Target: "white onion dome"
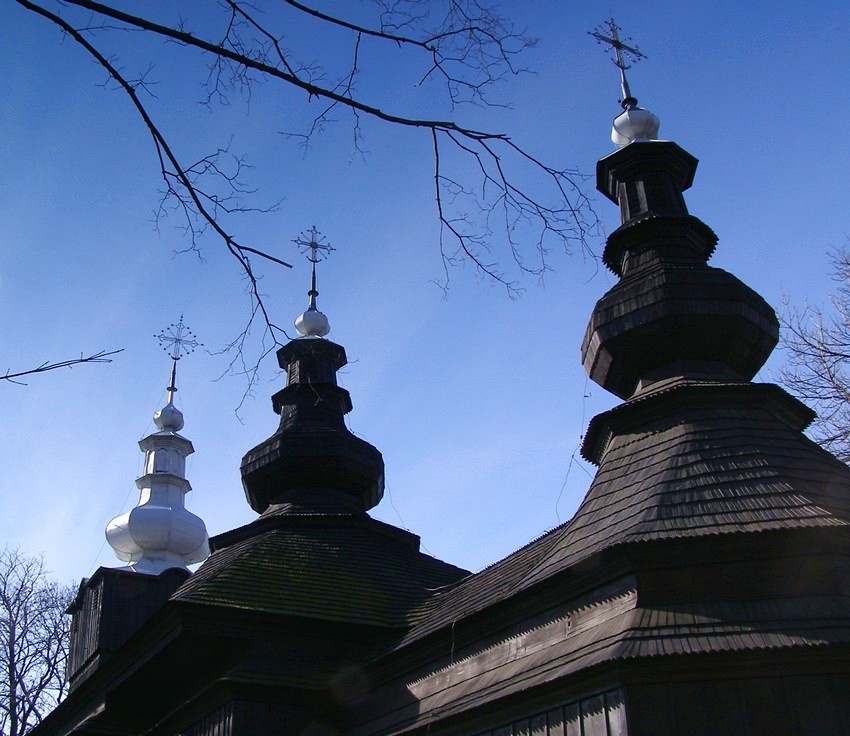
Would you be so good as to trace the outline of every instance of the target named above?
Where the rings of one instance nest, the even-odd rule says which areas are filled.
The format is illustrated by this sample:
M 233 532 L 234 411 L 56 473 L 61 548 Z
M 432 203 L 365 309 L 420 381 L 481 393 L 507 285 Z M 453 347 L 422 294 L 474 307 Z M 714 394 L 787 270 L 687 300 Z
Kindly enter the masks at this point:
M 324 337 L 329 333 L 330 329 L 329 321 L 325 314 L 324 314 L 311 305 L 311 307 L 294 320 L 294 324 L 297 331 L 301 337 Z
M 659 118 L 648 110 L 635 106 L 630 106 L 614 119 L 611 136 L 612 141 L 621 148 L 635 141 L 657 140 L 660 123 Z
M 185 508 L 185 495 L 193 489 L 185 476 L 187 457 L 194 452 L 191 441 L 177 433 L 184 425 L 183 413 L 173 405 L 173 399 L 176 389 L 176 365 L 180 352 L 175 349 L 166 405 L 154 414 L 153 420 L 158 430 L 140 440 L 139 447 L 145 456 L 143 473 L 136 481 L 140 499 L 134 508 L 112 519 L 106 530 L 106 538 L 119 560 L 127 564 L 124 570 L 150 575 L 157 575 L 166 570 L 174 568 L 186 570 L 188 565 L 203 561 L 209 554 L 208 537 L 204 521 Z M 187 343 L 181 336 L 182 318 L 174 341 L 180 348 Z
M 166 406 L 156 412 L 153 417 L 154 425 L 161 431 L 167 431 L 178 432 L 184 427 L 184 420 L 182 412 L 169 400 Z

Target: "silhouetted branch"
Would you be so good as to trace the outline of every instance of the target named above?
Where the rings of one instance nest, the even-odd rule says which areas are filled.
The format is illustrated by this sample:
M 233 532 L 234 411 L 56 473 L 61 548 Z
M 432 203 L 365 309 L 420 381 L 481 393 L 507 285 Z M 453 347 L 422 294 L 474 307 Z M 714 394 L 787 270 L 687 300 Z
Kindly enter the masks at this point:
M 107 53 L 105 39 L 122 30 L 145 34 L 199 54 L 207 61 L 204 104 L 229 104 L 233 90 L 248 95 L 258 80 L 303 93 L 303 103 L 321 99 L 322 105 L 305 132 L 286 132 L 306 146 L 331 123 L 337 110 L 351 114 L 354 150 L 362 155 L 362 122 L 368 119 L 430 135 L 434 159 L 434 194 L 447 287 L 450 265 L 470 261 L 481 275 L 502 284 L 513 297 L 522 289 L 500 267 L 500 252 L 509 254 L 519 270 L 539 277 L 548 270 L 547 257 L 552 244 L 587 250 L 587 238 L 597 227 L 596 215 L 581 189 L 584 178 L 574 169 L 549 166 L 503 133 L 477 129 L 452 119 L 414 115 L 393 110 L 358 90 L 365 48 L 413 56 L 416 88 L 436 80 L 450 109 L 466 101 L 482 106 L 499 105 L 488 96 L 500 79 L 526 71 L 516 63 L 520 54 L 536 42 L 503 18 L 486 0 L 385 0 L 377 2 L 378 14 L 375 24 L 356 21 L 342 13 L 330 14 L 297 0 L 273 4 L 219 0 L 220 17 L 205 15 L 201 33 L 179 14 L 163 23 L 164 9 L 158 6 L 156 19 L 143 3 L 138 15 L 95 0 L 16 0 L 21 6 L 51 21 L 91 55 L 130 100 L 152 137 L 165 188 L 157 217 L 176 210 L 191 244 L 186 249 L 198 252 L 198 238 L 208 231 L 216 235 L 245 274 L 251 299 L 250 324 L 228 348 L 239 354 L 231 368 L 248 376 L 250 393 L 257 371 L 241 367 L 254 319 L 264 322 L 258 353 L 267 354 L 266 337 L 276 344 L 286 333 L 271 320 L 263 302 L 248 254 L 288 267 L 287 263 L 239 240 L 230 229 L 229 218 L 237 214 L 272 211 L 277 207 L 245 203 L 256 192 L 243 179 L 249 169 L 243 157 L 230 154 L 228 145 L 186 166 L 139 93 L 153 93 L 150 69 L 135 77 L 124 74 L 114 57 Z M 324 61 L 306 63 L 285 47 L 283 31 L 299 18 L 331 36 L 327 47 L 339 50 L 338 34 L 351 34 L 337 74 L 325 72 Z M 86 17 L 73 24 L 74 9 L 86 11 Z M 340 64 L 332 53 L 327 60 Z
M 24 376 L 42 373 L 61 368 L 72 367 L 76 365 L 91 363 L 111 363 L 113 358 L 109 357 L 124 351 L 122 349 L 108 351 L 102 351 L 86 357 L 82 353 L 79 358 L 72 359 L 56 362 L 51 362 L 47 361 L 34 368 L 12 373 L 8 369 L 4 375 L 0 375 L 0 380 L 4 380 L 21 385 L 28 385 L 18 379 Z

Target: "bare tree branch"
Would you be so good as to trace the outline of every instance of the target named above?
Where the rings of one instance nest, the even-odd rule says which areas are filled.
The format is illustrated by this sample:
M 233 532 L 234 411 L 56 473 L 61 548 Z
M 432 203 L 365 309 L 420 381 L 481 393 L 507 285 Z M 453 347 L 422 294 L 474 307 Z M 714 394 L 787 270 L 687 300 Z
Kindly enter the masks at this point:
M 338 111 L 350 113 L 355 153 L 364 154 L 362 122 L 368 120 L 428 134 L 433 152 L 434 200 L 447 286 L 450 266 L 470 262 L 480 275 L 503 285 L 512 297 L 522 290 L 517 281 L 502 270 L 500 252 L 508 255 L 519 270 L 540 278 L 548 269 L 548 255 L 553 244 L 590 253 L 587 237 L 597 231 L 596 215 L 582 189 L 584 178 L 574 169 L 550 166 L 501 132 L 482 130 L 455 120 L 396 111 L 359 90 L 365 46 L 395 54 L 412 54 L 416 61 L 414 87 L 436 82 L 451 110 L 463 102 L 493 107 L 490 92 L 503 78 L 526 71 L 516 63 L 520 54 L 536 42 L 503 18 L 488 0 L 376 0 L 378 12 L 375 24 L 353 19 L 357 9 L 331 15 L 300 0 L 286 0 L 275 5 L 237 0 L 219 0 L 220 18 L 206 14 L 198 32 L 180 15 L 165 23 L 166 12 L 143 9 L 138 15 L 95 0 L 15 0 L 20 5 L 52 22 L 93 57 L 130 101 L 151 135 L 165 188 L 157 214 L 179 213 L 192 250 L 199 253 L 198 239 L 208 231 L 218 237 L 245 275 L 251 302 L 249 324 L 226 348 L 236 353 L 229 369 L 247 376 L 249 394 L 257 375 L 255 363 L 287 334 L 267 314 L 249 254 L 286 267 L 286 262 L 238 239 L 229 227 L 232 215 L 272 211 L 277 207 L 244 204 L 255 191 L 242 180 L 248 168 L 244 158 L 229 153 L 229 144 L 185 166 L 161 124 L 154 121 L 152 65 L 139 75 L 126 75 L 106 45 L 120 31 L 134 31 L 166 42 L 206 60 L 205 105 L 229 104 L 232 91 L 250 96 L 253 85 L 262 79 L 280 89 L 301 91 L 303 104 L 321 99 L 322 105 L 305 132 L 284 132 L 307 148 Z M 332 75 L 323 68 L 324 62 L 303 61 L 283 44 L 292 20 L 313 24 L 321 33 L 334 34 L 326 45 L 336 50 L 340 36 L 350 44 L 348 63 Z M 256 359 L 245 357 L 249 339 L 259 342 Z M 263 323 L 260 330 L 252 329 L 255 319 Z
M 79 358 L 72 359 L 56 362 L 51 362 L 47 361 L 34 368 L 12 373 L 8 368 L 4 375 L 0 375 L 0 380 L 5 380 L 20 385 L 28 385 L 18 379 L 24 376 L 41 373 L 61 368 L 70 367 L 77 365 L 91 363 L 111 363 L 112 359 L 109 357 L 124 351 L 122 349 L 108 351 L 100 351 L 87 357 L 81 354 Z

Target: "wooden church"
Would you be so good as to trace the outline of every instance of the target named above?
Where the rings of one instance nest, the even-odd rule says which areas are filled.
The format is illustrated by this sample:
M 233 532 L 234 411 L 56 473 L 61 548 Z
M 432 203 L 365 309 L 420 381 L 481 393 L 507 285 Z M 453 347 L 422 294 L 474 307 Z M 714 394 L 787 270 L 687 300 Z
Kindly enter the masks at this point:
M 422 553 L 417 536 L 369 517 L 384 492 L 382 453 L 347 430 L 343 419 L 352 403 L 335 374 L 347 362 L 344 348 L 325 339 L 328 321 L 316 307 L 314 282 L 309 309 L 297 321 L 300 336 L 277 352 L 287 384 L 271 398 L 281 423 L 273 436 L 244 455 L 242 475 L 247 501 L 258 515 L 253 522 L 209 539 L 209 556 L 193 574 L 185 566 L 207 555 L 204 523 L 183 509 L 183 464 L 192 444 L 179 434 L 183 420 L 171 402 L 157 416 L 158 431 L 140 443 L 147 456 L 139 506 L 109 524 L 109 540 L 127 567 L 101 568 L 82 584 L 72 608 L 71 694 L 33 733 L 117 736 L 331 736 L 715 736 L 719 734 L 850 734 L 850 469 L 802 435 L 814 414 L 778 386 L 750 382 L 778 341 L 778 323 L 772 307 L 735 277 L 708 264 L 717 236 L 687 210 L 683 195 L 692 182 L 698 161 L 673 142 L 657 141 L 658 120 L 627 95 L 613 135 L 620 148 L 597 163 L 598 189 L 620 207 L 622 225 L 607 240 L 603 261 L 620 279 L 593 309 L 580 353 L 589 376 L 624 402 L 590 421 L 582 452 L 599 469 L 575 517 L 475 575 Z

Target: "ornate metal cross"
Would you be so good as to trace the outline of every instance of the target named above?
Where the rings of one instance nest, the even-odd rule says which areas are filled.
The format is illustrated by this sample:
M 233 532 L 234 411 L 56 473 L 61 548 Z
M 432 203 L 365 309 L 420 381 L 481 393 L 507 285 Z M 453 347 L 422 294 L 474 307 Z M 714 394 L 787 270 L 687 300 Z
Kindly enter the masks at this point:
M 303 231 L 293 242 L 301 248 L 301 252 L 314 264 L 326 258 L 329 253 L 335 250 L 329 243 L 324 242 L 325 238 L 317 230 L 314 226 L 305 233 Z
M 310 298 L 309 307 L 311 309 L 316 310 L 316 298 L 318 294 L 316 287 L 316 263 L 326 258 L 329 253 L 335 250 L 329 243 L 324 242 L 325 238 L 317 230 L 315 225 L 305 233 L 303 232 L 292 242 L 300 247 L 302 252 L 312 264 L 311 283 L 311 288 L 308 294 Z
M 621 30 L 616 24 L 612 16 L 596 30 L 588 33 L 601 44 L 609 47 L 606 51 L 614 51 L 614 63 L 620 71 L 621 86 L 623 95 L 622 106 L 627 109 L 636 106 L 637 102 L 632 96 L 626 77 L 625 72 L 634 63 L 647 57 L 634 45 L 628 45 L 620 39 L 619 34 Z M 607 26 L 610 36 L 604 35 L 605 26 Z M 632 64 L 627 64 L 627 59 Z
M 160 345 L 166 352 L 170 352 L 170 356 L 172 360 L 172 367 L 169 386 L 167 388 L 169 404 L 173 401 L 174 394 L 177 390 L 176 385 L 176 369 L 177 361 L 185 354 L 191 354 L 195 349 L 203 344 L 198 342 L 193 332 L 182 323 L 183 316 L 182 313 L 177 323 L 172 323 L 158 334 L 153 336 L 159 341 Z
M 193 332 L 186 326 L 182 322 L 183 316 L 182 313 L 177 323 L 172 323 L 158 334 L 153 336 L 159 341 L 160 345 L 166 352 L 170 352 L 170 357 L 175 361 L 179 360 L 183 355 L 192 353 L 195 349 L 203 344 L 198 342 Z

